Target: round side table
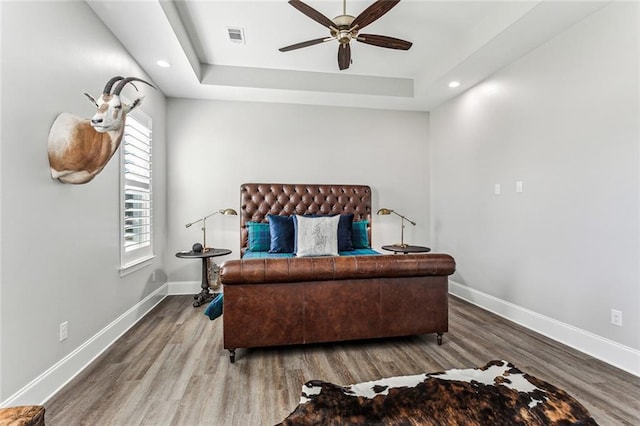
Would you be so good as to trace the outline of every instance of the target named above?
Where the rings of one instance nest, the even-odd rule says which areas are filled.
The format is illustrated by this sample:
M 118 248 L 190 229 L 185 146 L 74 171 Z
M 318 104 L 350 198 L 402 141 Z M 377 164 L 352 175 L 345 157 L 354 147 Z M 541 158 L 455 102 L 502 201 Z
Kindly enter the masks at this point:
M 202 273 L 201 292 L 193 296 L 195 300 L 193 304 L 194 307 L 198 307 L 214 297 L 215 293 L 211 292 L 209 287 L 207 259 L 214 257 L 227 255 L 232 253 L 232 251 L 228 249 L 213 248 L 209 248 L 201 252 L 187 251 L 176 252 L 176 257 L 182 258 L 195 259 L 197 258 L 202 259 Z
M 424 253 L 432 251 L 429 247 L 410 245 L 405 245 L 403 246 L 399 245 L 386 245 L 381 247 L 382 249 L 396 253 L 394 254 L 401 253 L 405 254 L 414 253 Z

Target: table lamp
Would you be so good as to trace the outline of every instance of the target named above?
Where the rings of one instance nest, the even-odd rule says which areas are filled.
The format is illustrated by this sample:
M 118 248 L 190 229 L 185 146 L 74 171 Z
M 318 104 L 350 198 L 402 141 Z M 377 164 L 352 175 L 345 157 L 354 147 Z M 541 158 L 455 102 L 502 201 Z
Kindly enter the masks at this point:
M 403 236 L 404 229 L 405 227 L 404 222 L 405 220 L 412 224 L 414 227 L 416 224 L 415 222 L 411 220 L 391 209 L 384 208 L 381 208 L 377 211 L 377 215 L 388 215 L 392 213 L 402 218 L 401 225 L 401 242 L 398 244 L 394 244 L 395 246 L 402 247 L 406 247 L 409 245 L 404 243 Z
M 230 215 L 237 215 L 237 213 L 234 209 L 228 208 L 227 209 L 223 209 L 214 212 L 204 217 L 194 221 L 186 224 L 185 227 L 188 228 L 194 224 L 201 222 L 203 222 L 203 228 L 202 226 L 203 236 L 202 251 L 205 252 L 209 250 L 206 244 L 206 219 L 212 216 L 217 214 Z

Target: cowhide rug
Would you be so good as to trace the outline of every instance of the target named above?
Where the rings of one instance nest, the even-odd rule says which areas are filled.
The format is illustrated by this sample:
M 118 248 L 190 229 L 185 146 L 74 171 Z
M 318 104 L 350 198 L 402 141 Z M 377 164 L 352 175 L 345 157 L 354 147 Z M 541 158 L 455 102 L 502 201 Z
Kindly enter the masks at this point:
M 493 361 L 480 368 L 448 370 L 444 372 L 396 377 L 346 386 L 341 386 L 317 380 L 310 381 L 303 385 L 300 404 L 280 425 L 505 425 L 598 425 L 589 413 L 579 402 L 562 390 L 546 382 L 522 372 L 512 364 L 505 361 Z

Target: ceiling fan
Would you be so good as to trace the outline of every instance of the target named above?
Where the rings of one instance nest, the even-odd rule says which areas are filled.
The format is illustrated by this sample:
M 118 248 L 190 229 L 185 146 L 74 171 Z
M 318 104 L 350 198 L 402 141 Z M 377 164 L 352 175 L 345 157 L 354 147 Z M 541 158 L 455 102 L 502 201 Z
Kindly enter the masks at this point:
M 348 69 L 351 63 L 351 53 L 350 42 L 353 40 L 380 47 L 403 50 L 407 50 L 412 46 L 411 42 L 387 36 L 371 34 L 361 34 L 359 31 L 381 17 L 394 7 L 401 0 L 377 0 L 356 17 L 346 14 L 346 0 L 343 0 L 343 14 L 336 17 L 332 20 L 300 0 L 289 0 L 290 4 L 299 11 L 330 30 L 330 36 L 306 41 L 281 48 L 278 51 L 285 52 L 322 43 L 328 41 L 335 40 L 339 42 L 338 55 L 338 65 L 340 70 Z

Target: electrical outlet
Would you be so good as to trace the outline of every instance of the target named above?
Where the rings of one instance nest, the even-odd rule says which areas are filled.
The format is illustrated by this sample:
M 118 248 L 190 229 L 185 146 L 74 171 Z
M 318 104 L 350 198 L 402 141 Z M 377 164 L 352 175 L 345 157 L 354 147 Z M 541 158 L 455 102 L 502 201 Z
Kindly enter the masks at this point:
M 156 273 L 154 270 L 151 275 L 152 282 L 155 282 L 156 280 Z
M 622 312 L 618 310 L 615 309 L 611 309 L 611 324 L 619 326 L 622 326 Z
M 60 323 L 59 332 L 59 337 L 60 343 L 68 338 L 68 321 L 67 321 Z

